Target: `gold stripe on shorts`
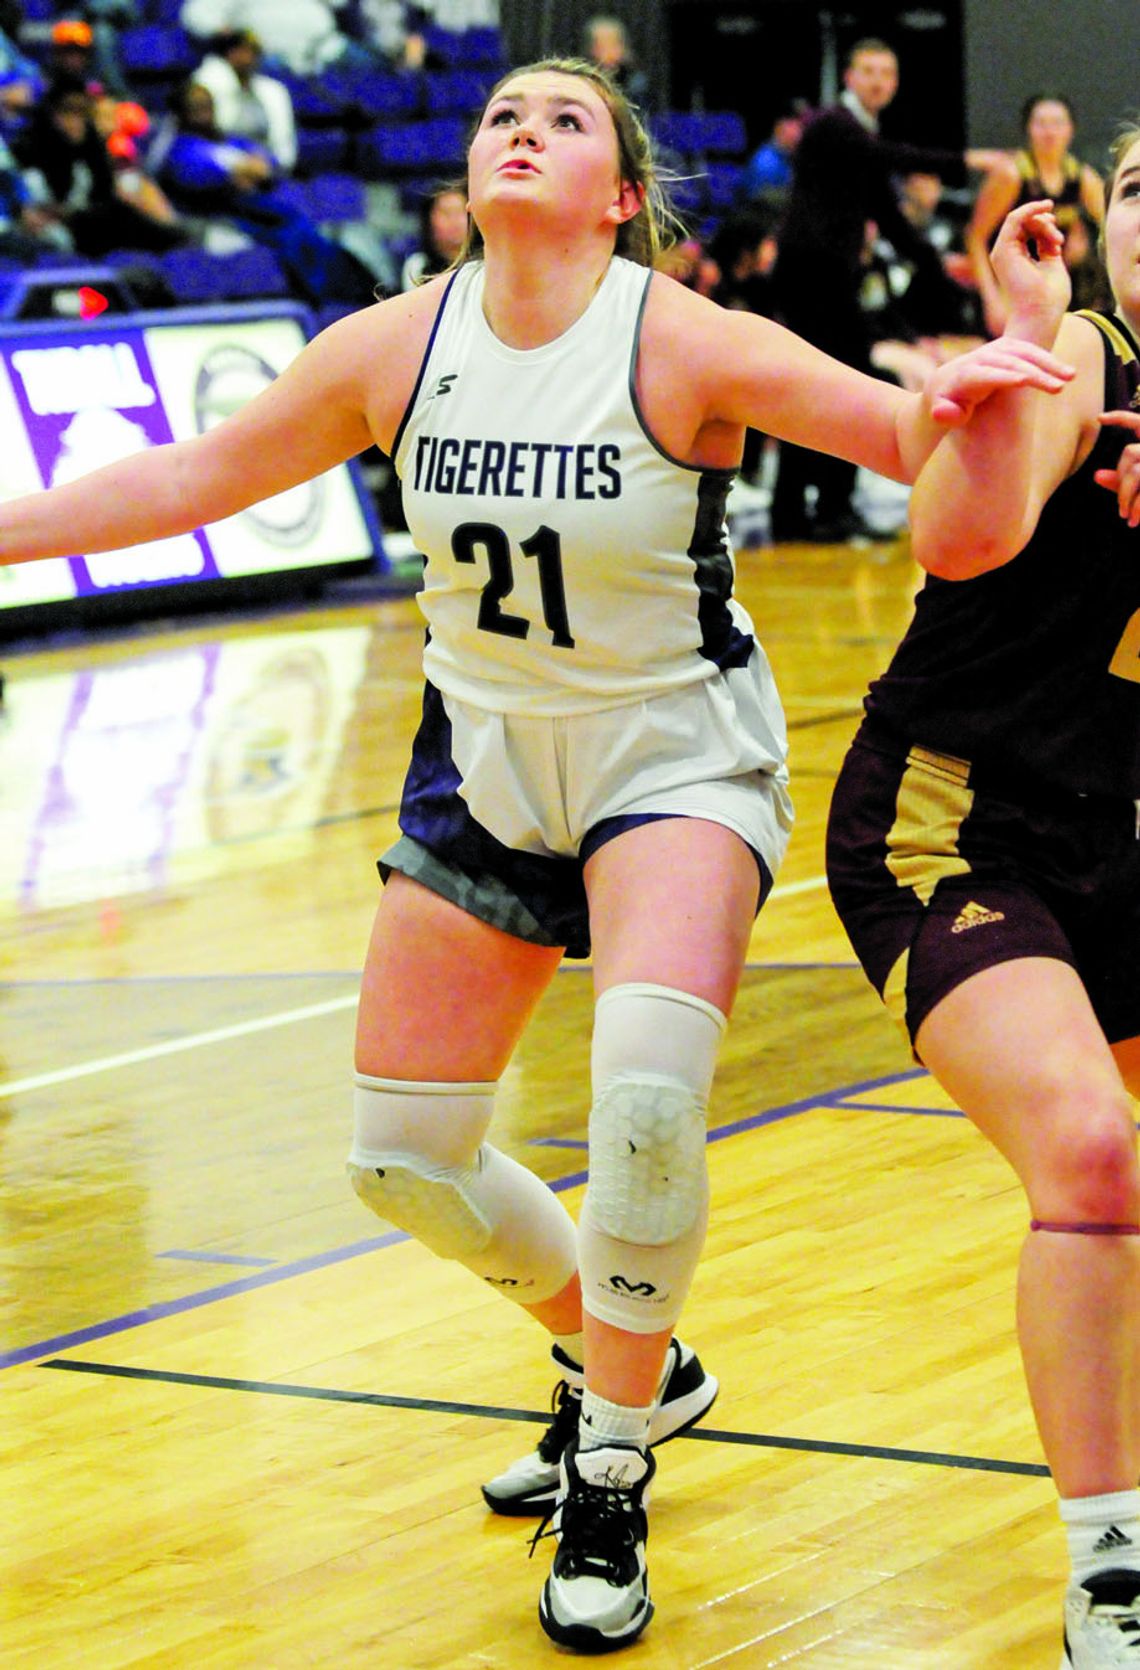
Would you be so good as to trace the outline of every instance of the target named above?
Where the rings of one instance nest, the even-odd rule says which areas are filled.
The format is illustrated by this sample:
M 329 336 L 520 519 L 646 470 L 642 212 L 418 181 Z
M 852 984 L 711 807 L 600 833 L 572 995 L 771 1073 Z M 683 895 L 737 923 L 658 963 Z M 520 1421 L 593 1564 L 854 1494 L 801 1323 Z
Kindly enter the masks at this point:
M 887 866 L 899 886 L 911 888 L 925 907 L 940 881 L 949 876 L 967 874 L 971 866 L 958 850 L 960 830 L 973 805 L 974 793 L 969 787 L 970 763 L 918 747 L 911 749 L 898 789 L 894 822 L 887 836 Z
M 909 1037 L 906 1018 L 907 1004 L 907 980 L 910 950 L 908 946 L 898 958 L 890 971 L 883 987 L 882 1000 L 891 1019 L 897 1023 Z

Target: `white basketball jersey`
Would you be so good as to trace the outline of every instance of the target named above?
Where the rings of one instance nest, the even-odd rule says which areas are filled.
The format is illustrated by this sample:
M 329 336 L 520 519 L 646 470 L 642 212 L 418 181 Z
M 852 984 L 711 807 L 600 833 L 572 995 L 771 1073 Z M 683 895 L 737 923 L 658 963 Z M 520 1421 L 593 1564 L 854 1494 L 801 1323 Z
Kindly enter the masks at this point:
M 496 711 L 554 715 L 618 705 L 712 676 L 720 668 L 744 665 L 753 647 L 749 617 L 731 597 L 734 566 L 723 513 L 733 472 L 688 466 L 666 455 L 647 433 L 635 399 L 634 378 L 641 315 L 651 275 L 645 268 L 615 256 L 588 309 L 562 336 L 536 349 L 514 350 L 496 339 L 483 314 L 483 262 L 460 267 L 448 287 L 394 451 L 409 529 L 427 560 L 421 604 L 430 626 L 424 672 L 443 693 Z

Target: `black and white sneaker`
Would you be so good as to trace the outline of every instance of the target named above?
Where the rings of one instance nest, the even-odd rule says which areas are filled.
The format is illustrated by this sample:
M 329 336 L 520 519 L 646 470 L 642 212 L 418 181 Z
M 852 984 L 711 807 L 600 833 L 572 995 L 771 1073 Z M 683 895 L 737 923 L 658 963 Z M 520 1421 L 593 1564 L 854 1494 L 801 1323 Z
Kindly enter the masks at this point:
M 510 1516 L 549 1515 L 554 1509 L 559 1483 L 559 1461 L 569 1441 L 577 1434 L 584 1380 L 582 1370 L 556 1345 L 552 1347 L 552 1358 L 564 1377 L 556 1385 L 552 1400 L 552 1420 L 535 1449 L 482 1486 L 484 1500 L 494 1512 Z M 694 1352 L 674 1338 L 670 1343 L 650 1428 L 650 1446 L 660 1444 L 693 1426 L 711 1408 L 719 1389 L 719 1381 L 705 1370 Z
M 579 1452 L 576 1438 L 564 1450 L 560 1466 L 561 1483 L 551 1529 L 559 1540 L 551 1572 L 540 1595 L 539 1616 L 544 1631 L 556 1643 L 583 1653 L 597 1654 L 615 1650 L 637 1639 L 653 1615 L 645 1556 L 648 1492 L 657 1466 L 651 1452 L 617 1444 Z M 533 1542 L 544 1534 L 541 1526 Z
M 1140 1571 L 1113 1569 L 1097 1573 L 1078 1585 L 1071 1584 L 1066 1594 L 1064 1609 L 1064 1650 L 1060 1670 L 1140 1670 Z

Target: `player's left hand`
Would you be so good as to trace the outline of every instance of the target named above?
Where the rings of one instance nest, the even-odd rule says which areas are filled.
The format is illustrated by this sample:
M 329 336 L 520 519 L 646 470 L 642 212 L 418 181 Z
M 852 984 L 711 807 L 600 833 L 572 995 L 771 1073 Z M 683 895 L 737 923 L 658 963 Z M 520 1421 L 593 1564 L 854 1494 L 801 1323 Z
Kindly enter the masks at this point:
M 1009 337 L 1000 337 L 947 361 L 930 376 L 926 389 L 930 413 L 935 422 L 948 428 L 957 427 L 967 422 L 977 406 L 995 393 L 1016 388 L 1036 389 L 1051 394 L 1059 393 L 1075 374 L 1075 369 L 1050 351 L 1033 343 Z
M 1096 483 L 1116 494 L 1120 515 L 1132 529 L 1140 525 L 1140 440 L 1126 443 L 1115 468 L 1098 470 L 1093 474 Z M 1103 412 L 1099 421 L 1103 424 L 1114 424 L 1131 431 L 1133 435 L 1140 437 L 1140 413 L 1126 410 Z

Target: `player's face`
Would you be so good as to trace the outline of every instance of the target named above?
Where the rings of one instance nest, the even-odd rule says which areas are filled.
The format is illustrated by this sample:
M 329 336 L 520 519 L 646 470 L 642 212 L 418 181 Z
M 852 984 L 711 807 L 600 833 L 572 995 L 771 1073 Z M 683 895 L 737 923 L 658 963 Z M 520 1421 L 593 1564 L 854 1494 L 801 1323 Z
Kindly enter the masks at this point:
M 1027 137 L 1034 152 L 1042 156 L 1063 156 L 1072 142 L 1073 134 L 1073 124 L 1066 107 L 1056 100 L 1041 100 L 1032 108 L 1027 124 Z
M 486 240 L 505 219 L 516 220 L 519 214 L 565 225 L 594 226 L 611 219 L 615 226 L 637 211 L 633 188 L 620 181 L 617 137 L 610 109 L 585 79 L 556 72 L 540 72 L 511 79 L 487 106 L 468 155 L 469 207 Z
M 1124 155 L 1116 172 L 1105 220 L 1105 251 L 1107 268 L 1113 292 L 1120 310 L 1134 330 L 1140 327 L 1140 140 L 1137 140 Z

